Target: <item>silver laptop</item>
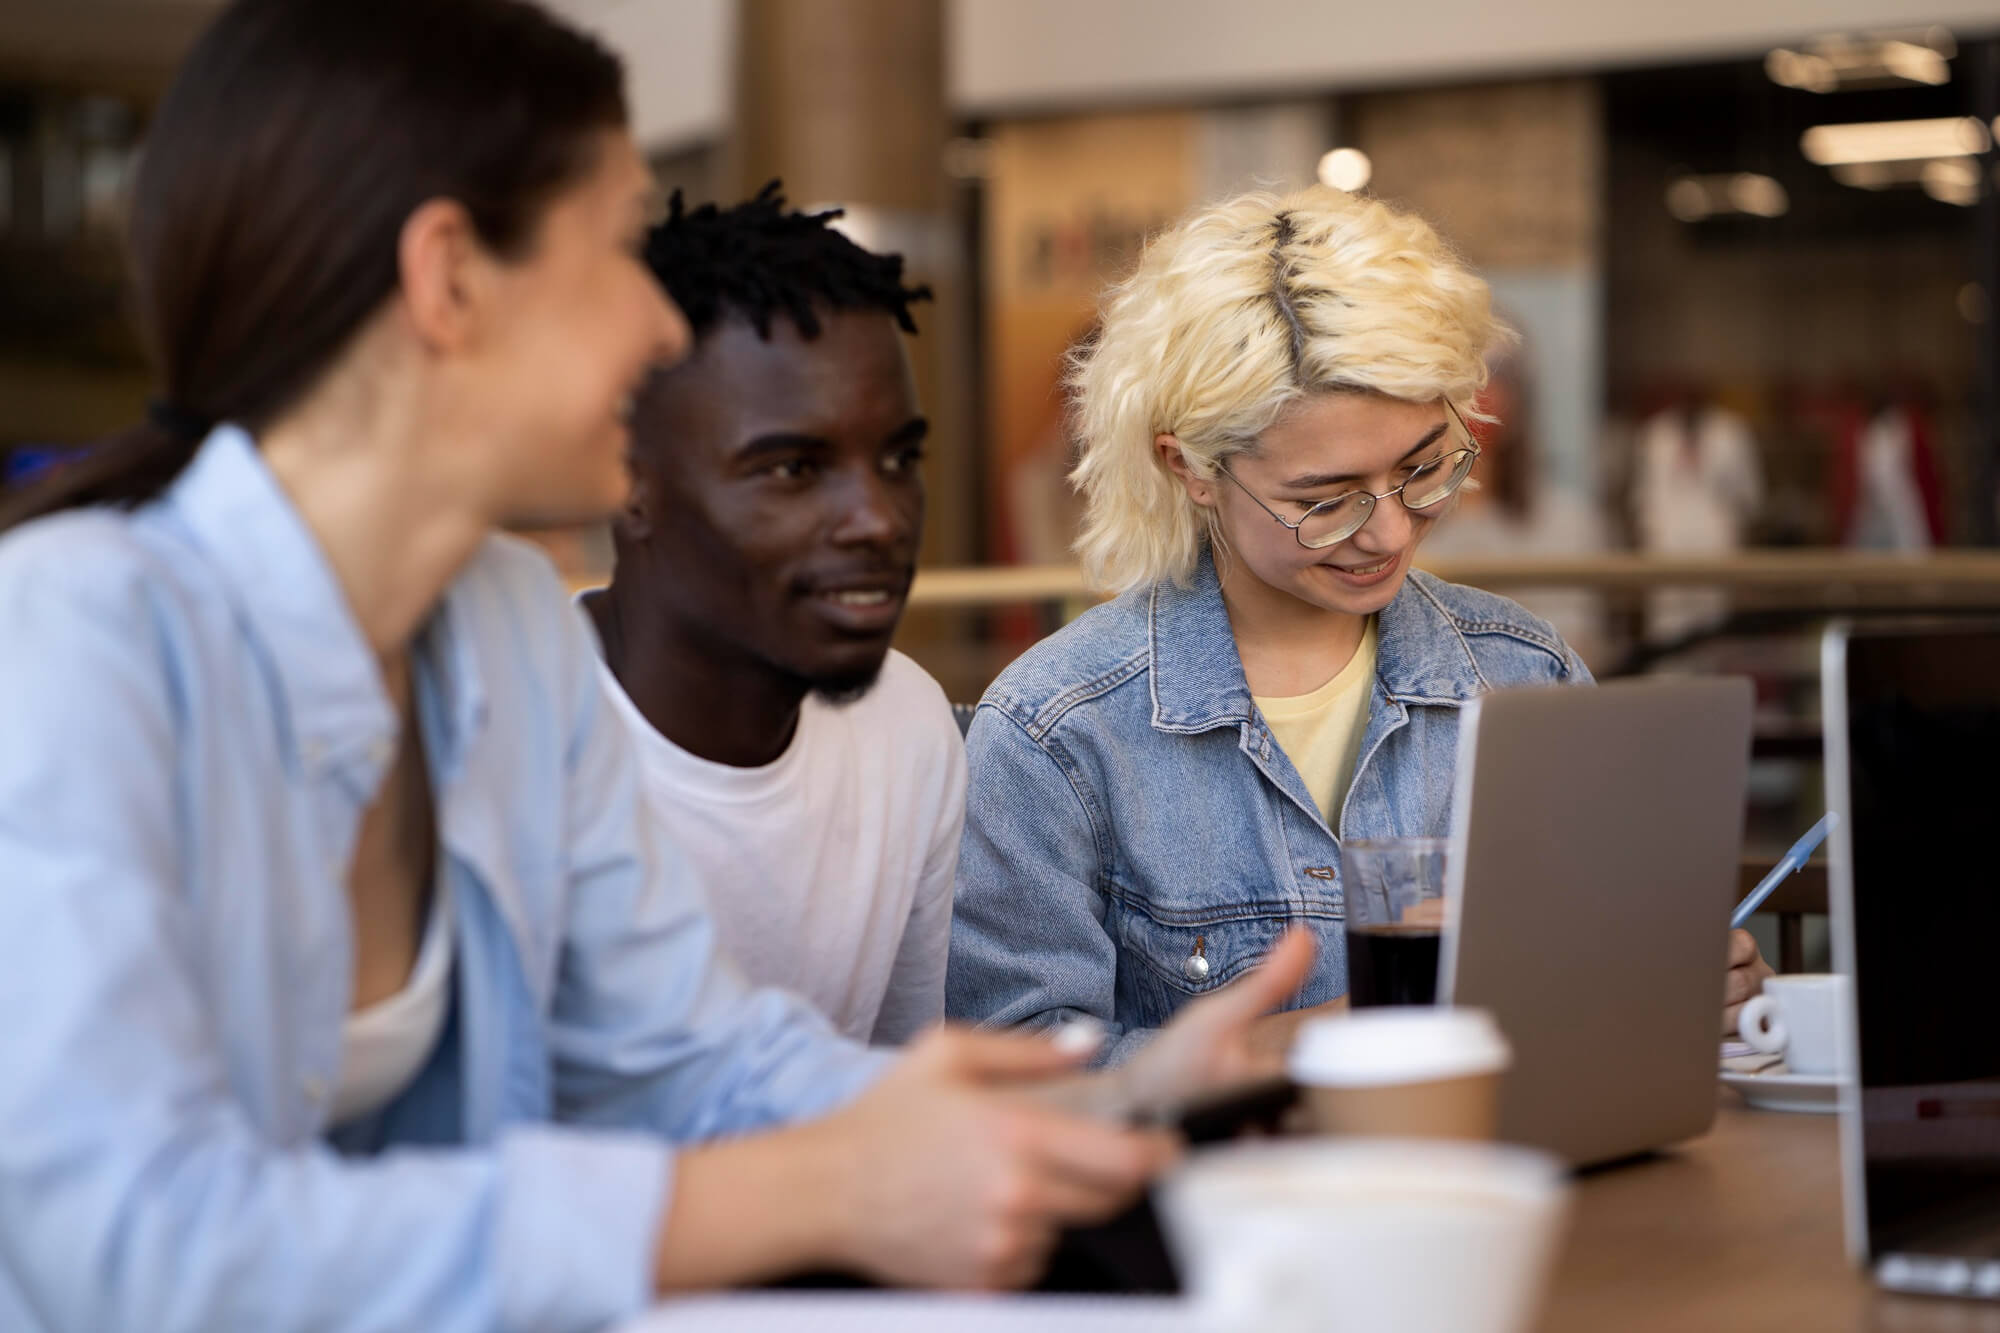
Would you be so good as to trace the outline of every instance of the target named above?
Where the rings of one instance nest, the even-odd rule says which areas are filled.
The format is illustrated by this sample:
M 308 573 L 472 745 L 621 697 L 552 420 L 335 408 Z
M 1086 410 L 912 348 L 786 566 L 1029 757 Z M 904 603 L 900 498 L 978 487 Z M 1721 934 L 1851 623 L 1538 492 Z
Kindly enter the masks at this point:
M 1703 1133 L 1715 1116 L 1721 999 L 1730 911 L 1739 878 L 1753 691 L 1744 678 L 1622 680 L 1589 690 L 1565 687 L 1494 692 L 1470 706 L 1462 724 L 1447 889 L 1447 928 L 1440 974 L 1440 1001 L 1491 1010 L 1515 1051 L 1502 1092 L 1501 1137 L 1548 1148 L 1579 1167 L 1628 1156 Z
M 1822 681 L 1829 806 L 1841 816 L 1830 838 L 1830 896 L 1836 968 L 1854 978 L 1848 1057 L 1859 1077 L 1842 1090 L 1841 1133 L 1846 1231 L 1850 1253 L 1886 1287 L 1937 1294 L 2000 1298 L 2000 869 L 1992 836 L 2000 817 L 2000 625 L 1936 621 L 1830 629 L 1823 642 Z

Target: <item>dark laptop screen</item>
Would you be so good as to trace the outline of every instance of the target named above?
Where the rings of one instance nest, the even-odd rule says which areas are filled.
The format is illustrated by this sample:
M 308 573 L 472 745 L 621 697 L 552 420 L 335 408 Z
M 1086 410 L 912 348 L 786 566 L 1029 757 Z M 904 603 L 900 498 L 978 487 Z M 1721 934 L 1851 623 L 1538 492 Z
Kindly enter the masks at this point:
M 1983 1252 L 1982 1233 L 2000 1240 L 2000 627 L 1930 626 L 1919 629 L 1856 629 L 1848 644 L 1846 665 L 1853 891 L 1853 945 L 1862 1075 L 1861 1106 L 1870 1252 L 1962 1245 Z

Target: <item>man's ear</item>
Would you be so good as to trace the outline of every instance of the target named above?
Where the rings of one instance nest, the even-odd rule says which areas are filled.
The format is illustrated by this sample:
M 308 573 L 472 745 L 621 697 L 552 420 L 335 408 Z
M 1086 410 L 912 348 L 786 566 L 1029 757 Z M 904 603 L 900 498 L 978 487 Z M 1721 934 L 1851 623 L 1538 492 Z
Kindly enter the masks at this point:
M 639 543 L 649 540 L 652 530 L 652 517 L 655 505 L 650 481 L 643 472 L 634 469 L 632 481 L 626 500 L 612 522 L 619 536 L 628 542 Z
M 1182 444 L 1174 434 L 1162 433 L 1155 436 L 1154 445 L 1162 463 L 1181 483 L 1195 504 L 1206 506 L 1213 503 L 1213 486 L 1211 482 L 1196 475 L 1189 466 Z

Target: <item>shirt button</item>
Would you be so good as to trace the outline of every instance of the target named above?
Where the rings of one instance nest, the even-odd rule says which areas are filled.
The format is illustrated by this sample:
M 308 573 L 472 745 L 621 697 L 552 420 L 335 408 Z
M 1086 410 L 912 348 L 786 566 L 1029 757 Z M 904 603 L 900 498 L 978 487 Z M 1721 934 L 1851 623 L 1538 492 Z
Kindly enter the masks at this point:
M 386 740 L 378 740 L 370 743 L 367 753 L 370 761 L 377 766 L 386 765 L 392 757 L 393 753 L 391 745 Z
M 1198 936 L 1193 948 L 1181 965 L 1182 974 L 1189 982 L 1197 984 L 1205 982 L 1211 974 L 1211 965 L 1205 954 L 1205 937 Z
M 302 754 L 308 765 L 317 766 L 324 760 L 326 752 L 325 744 L 317 739 L 310 738 L 303 742 L 301 749 Z
M 308 1075 L 302 1080 L 301 1087 L 304 1094 L 308 1100 L 317 1103 L 323 1101 L 327 1094 L 327 1085 L 323 1079 L 315 1075 Z

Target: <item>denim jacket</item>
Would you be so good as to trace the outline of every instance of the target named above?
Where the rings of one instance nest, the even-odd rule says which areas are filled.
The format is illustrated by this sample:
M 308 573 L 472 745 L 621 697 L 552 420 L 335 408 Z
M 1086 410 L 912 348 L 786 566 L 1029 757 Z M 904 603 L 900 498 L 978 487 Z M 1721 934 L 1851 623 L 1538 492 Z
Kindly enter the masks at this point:
M 1296 1003 L 1304 1007 L 1335 999 L 1347 990 L 1340 840 L 1350 837 L 1435 836 L 1448 833 L 1461 706 L 1489 688 L 1590 681 L 1588 671 L 1552 628 L 1509 600 L 1414 571 L 1378 620 L 1379 656 L 1359 761 L 1337 824 L 1331 828 L 1252 701 L 1212 563 L 1205 557 L 1187 587 L 1163 583 L 1094 609 L 1023 655 L 986 692 L 967 735 L 970 781 L 947 984 L 948 1015 L 989 1024 L 1041 1027 L 1085 1014 L 1110 1026 L 1109 1060 L 1120 1061 L 1189 999 L 1228 984 L 1263 956 L 1291 924 L 1309 924 L 1319 936 L 1318 963 Z

